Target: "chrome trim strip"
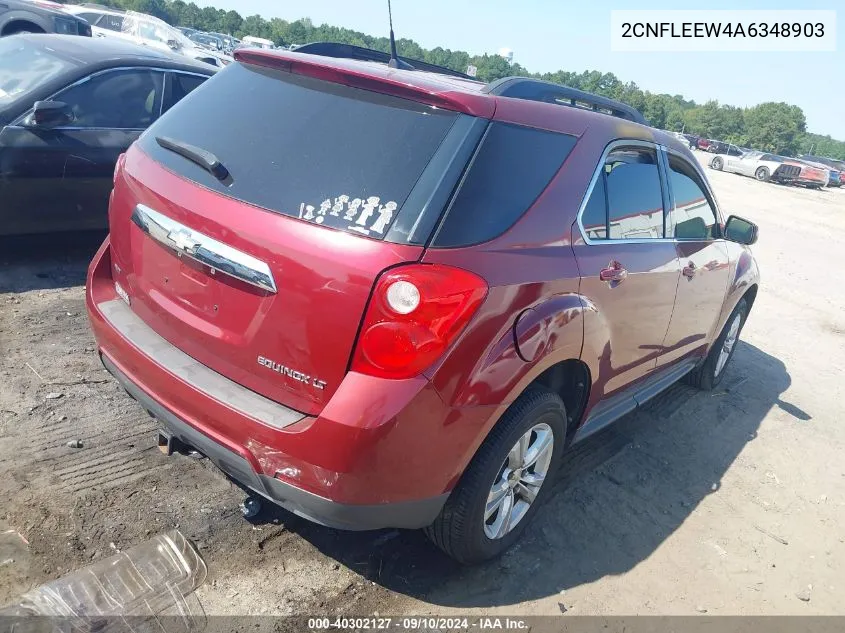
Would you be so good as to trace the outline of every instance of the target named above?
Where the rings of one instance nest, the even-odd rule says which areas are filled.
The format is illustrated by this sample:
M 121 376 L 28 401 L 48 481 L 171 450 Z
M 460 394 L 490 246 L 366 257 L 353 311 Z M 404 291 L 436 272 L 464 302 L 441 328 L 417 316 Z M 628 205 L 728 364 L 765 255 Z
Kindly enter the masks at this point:
M 641 147 L 654 150 L 660 160 L 659 153 L 663 146 L 653 142 L 636 139 L 619 139 L 611 142 L 606 146 L 591 179 L 586 193 L 580 204 L 577 216 L 577 224 L 584 242 L 589 245 L 622 243 L 627 244 L 663 242 L 674 242 L 674 238 L 622 239 L 614 239 L 592 240 L 588 237 L 582 222 L 582 216 L 599 176 L 604 168 L 605 162 L 610 152 L 619 147 Z M 661 187 L 663 176 L 661 174 Z
M 301 420 L 307 416 L 256 393 L 229 379 L 189 356 L 156 333 L 120 299 L 114 299 L 96 305 L 105 319 L 126 341 L 168 373 L 210 398 L 219 402 L 250 418 L 275 429 L 283 429 Z
M 277 288 L 271 270 L 265 262 L 194 230 L 142 204 L 137 204 L 130 218 L 141 230 L 163 246 L 175 252 L 180 257 L 184 255 L 211 268 L 212 275 L 218 271 L 258 288 L 276 294 Z
M 582 216 L 609 153 L 620 146 L 629 147 L 643 147 L 655 150 L 658 154 L 658 163 L 662 160 L 660 155 L 663 151 L 664 155 L 673 154 L 689 163 L 688 159 L 680 153 L 661 144 L 637 139 L 618 139 L 609 143 L 603 152 L 591 179 L 586 193 L 580 204 L 577 215 L 577 225 L 584 243 L 588 245 L 625 244 L 640 244 L 661 242 L 682 243 L 688 241 L 671 237 L 640 239 L 614 239 L 592 240 L 588 237 L 582 223 Z M 718 220 L 722 222 L 722 215 L 709 184 L 701 169 L 692 166 L 700 176 L 716 209 Z M 668 203 L 671 213 L 673 201 L 672 197 L 671 184 L 667 182 L 666 186 L 670 196 Z M 661 184 L 668 171 L 659 167 L 661 174 Z M 665 165 L 668 167 L 668 156 Z M 664 201 L 665 206 L 668 201 Z

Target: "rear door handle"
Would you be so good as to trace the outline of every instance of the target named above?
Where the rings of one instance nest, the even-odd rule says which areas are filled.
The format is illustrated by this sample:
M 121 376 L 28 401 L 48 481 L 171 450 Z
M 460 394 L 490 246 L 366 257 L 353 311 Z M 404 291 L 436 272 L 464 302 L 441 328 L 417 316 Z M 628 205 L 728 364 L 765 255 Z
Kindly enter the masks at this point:
M 608 282 L 620 282 L 625 280 L 628 275 L 628 271 L 624 268 L 620 262 L 614 260 L 610 262 L 608 266 L 600 270 L 600 280 Z
M 687 266 L 682 269 L 682 274 L 689 279 L 692 279 L 696 275 L 697 267 L 693 262 L 689 262 Z

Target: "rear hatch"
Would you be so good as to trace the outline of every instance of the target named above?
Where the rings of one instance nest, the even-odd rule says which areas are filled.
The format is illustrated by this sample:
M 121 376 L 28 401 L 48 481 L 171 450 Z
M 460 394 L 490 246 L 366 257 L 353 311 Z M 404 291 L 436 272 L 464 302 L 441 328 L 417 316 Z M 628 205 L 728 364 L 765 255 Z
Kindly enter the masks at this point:
M 474 144 L 478 118 L 403 98 L 238 62 L 222 71 L 174 107 L 142 136 L 118 167 L 110 213 L 113 258 L 120 270 L 115 277 L 128 291 L 133 311 L 161 336 L 207 366 L 254 391 L 305 413 L 318 414 L 345 376 L 361 319 L 376 277 L 386 268 L 419 259 L 431 229 L 455 183 L 444 181 L 444 173 L 458 177 L 467 145 Z

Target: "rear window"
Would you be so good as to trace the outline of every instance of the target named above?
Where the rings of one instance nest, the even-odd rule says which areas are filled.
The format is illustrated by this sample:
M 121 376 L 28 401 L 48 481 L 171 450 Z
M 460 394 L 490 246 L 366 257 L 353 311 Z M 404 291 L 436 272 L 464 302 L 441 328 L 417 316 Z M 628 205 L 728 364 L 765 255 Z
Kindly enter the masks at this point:
M 573 136 L 505 123 L 492 122 L 447 215 L 433 242 L 434 247 L 455 247 L 472 245 L 488 241 L 502 234 L 518 220 L 539 196 L 559 169 L 577 141 Z
M 144 151 L 169 169 L 209 189 L 277 213 L 379 239 L 384 237 L 430 160 L 460 115 L 411 101 L 282 72 L 236 63 L 224 69 L 192 95 L 175 105 L 144 134 L 139 143 Z M 155 137 L 169 137 L 213 153 L 231 175 L 231 181 L 222 182 L 201 167 L 158 144 Z

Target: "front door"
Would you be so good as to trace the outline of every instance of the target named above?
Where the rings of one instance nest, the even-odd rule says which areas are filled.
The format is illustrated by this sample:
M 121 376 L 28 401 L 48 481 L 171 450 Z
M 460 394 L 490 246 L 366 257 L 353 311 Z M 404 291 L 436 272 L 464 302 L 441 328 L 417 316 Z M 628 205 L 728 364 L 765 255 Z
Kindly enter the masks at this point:
M 668 229 L 674 237 L 682 274 L 678 286 L 674 311 L 664 344 L 664 351 L 658 363 L 662 366 L 691 355 L 703 355 L 707 344 L 716 334 L 714 330 L 722 308 L 730 277 L 730 268 L 727 246 L 721 236 L 714 200 L 700 175 L 689 161 L 671 152 L 668 156 L 668 180 L 671 202 Z
M 73 120 L 59 127 L 47 128 L 32 125 L 26 115 L 16 124 L 5 127 L 0 134 L 0 234 L 36 233 L 54 231 L 98 229 L 106 228 L 108 200 L 116 159 L 160 114 L 163 91 L 162 72 L 144 69 L 108 71 L 95 75 L 58 93 L 51 99 L 67 104 Z
M 597 318 L 587 320 L 590 331 L 585 331 L 585 341 L 595 342 L 593 353 L 597 355 L 598 375 L 594 377 L 594 396 L 604 398 L 649 375 L 655 370 L 672 313 L 680 271 L 675 245 L 664 233 L 664 199 L 656 148 L 647 144 L 630 142 L 615 147 L 609 152 L 580 217 L 579 227 L 584 239 L 575 241 L 573 248 L 581 274 L 580 292 L 595 308 Z

